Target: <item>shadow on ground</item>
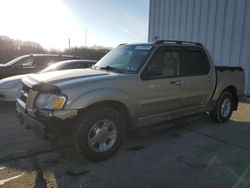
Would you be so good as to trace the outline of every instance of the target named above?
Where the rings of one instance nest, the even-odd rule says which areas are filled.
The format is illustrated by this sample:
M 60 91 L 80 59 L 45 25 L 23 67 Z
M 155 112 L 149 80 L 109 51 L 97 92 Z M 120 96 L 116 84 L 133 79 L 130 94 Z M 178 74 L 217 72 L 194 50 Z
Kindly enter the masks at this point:
M 86 160 L 77 152 L 69 147 L 62 147 L 57 145 L 53 145 L 34 136 L 32 132 L 28 131 L 21 127 L 15 118 L 15 105 L 0 106 L 0 116 L 1 126 L 0 130 L 2 138 L 0 144 L 0 187 L 7 187 L 81 187 L 184 187 L 229 187 L 240 188 L 250 186 L 249 175 L 250 177 L 250 140 L 249 136 L 250 130 L 250 122 L 231 121 L 222 125 L 213 123 L 206 114 L 190 117 L 166 124 L 160 124 L 140 129 L 130 134 L 120 150 L 115 156 L 105 161 L 97 163 L 92 163 Z M 12 180 L 1 185 L 1 180 L 15 177 L 18 177 Z

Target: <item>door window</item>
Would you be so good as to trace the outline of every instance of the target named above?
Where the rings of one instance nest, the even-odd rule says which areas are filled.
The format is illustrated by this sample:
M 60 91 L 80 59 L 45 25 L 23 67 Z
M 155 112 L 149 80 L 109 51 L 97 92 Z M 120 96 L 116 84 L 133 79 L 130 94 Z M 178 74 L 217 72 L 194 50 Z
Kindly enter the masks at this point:
M 33 58 L 31 57 L 27 57 L 23 59 L 22 59 L 19 64 L 18 64 L 21 69 L 32 68 L 34 68 L 33 62 Z
M 56 57 L 52 56 L 38 56 L 34 58 L 34 63 L 35 67 L 39 69 L 43 69 L 50 65 L 55 63 L 56 61 L 57 63 Z
M 182 75 L 185 76 L 205 75 L 209 73 L 210 68 L 208 60 L 204 52 L 200 50 L 191 49 L 189 50 L 185 50 L 183 51 L 182 66 Z
M 148 72 L 149 72 L 149 75 L 152 69 L 155 72 L 159 71 L 159 74 L 150 76 L 150 78 L 154 79 L 165 78 L 177 77 L 180 76 L 180 54 L 178 50 L 160 50 L 152 59 L 148 66 L 147 67 L 144 72 L 144 74 Z
M 92 66 L 94 64 L 90 62 L 79 62 L 79 68 L 88 68 Z
M 62 70 L 69 69 L 76 69 L 80 68 L 79 62 L 75 62 L 73 63 L 69 63 L 62 67 Z

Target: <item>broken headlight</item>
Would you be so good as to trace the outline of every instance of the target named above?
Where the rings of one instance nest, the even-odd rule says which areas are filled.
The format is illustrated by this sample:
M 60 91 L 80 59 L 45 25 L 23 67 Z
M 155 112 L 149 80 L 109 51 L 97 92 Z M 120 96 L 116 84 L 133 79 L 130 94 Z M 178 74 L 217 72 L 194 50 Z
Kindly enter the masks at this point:
M 62 95 L 47 93 L 42 93 L 40 94 L 39 94 L 35 102 L 35 104 L 36 108 L 46 110 L 61 110 L 64 106 L 66 104 L 67 98 L 66 96 Z

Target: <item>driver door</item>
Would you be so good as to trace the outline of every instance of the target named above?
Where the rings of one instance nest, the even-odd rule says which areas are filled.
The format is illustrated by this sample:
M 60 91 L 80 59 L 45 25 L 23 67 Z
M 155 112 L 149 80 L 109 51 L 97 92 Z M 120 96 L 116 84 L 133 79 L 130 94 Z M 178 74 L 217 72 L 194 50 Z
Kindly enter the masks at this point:
M 180 54 L 180 50 L 177 48 L 166 47 L 162 47 L 157 50 L 155 54 L 151 59 L 148 64 L 144 69 L 139 80 L 139 116 L 144 118 L 145 117 L 157 115 L 174 111 L 181 109 L 183 106 L 184 95 L 183 88 L 183 79 L 180 74 L 180 60 L 181 62 Z M 147 71 L 151 69 L 155 71 Z

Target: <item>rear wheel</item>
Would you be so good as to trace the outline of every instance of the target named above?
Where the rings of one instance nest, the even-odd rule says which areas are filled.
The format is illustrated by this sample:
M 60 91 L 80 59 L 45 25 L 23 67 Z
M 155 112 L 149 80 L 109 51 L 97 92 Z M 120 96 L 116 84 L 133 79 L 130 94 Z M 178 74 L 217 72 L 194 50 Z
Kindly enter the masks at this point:
M 96 162 L 104 160 L 108 158 L 117 152 L 117 151 L 121 145 L 124 138 L 125 128 L 124 121 L 120 113 L 114 109 L 107 107 L 98 109 L 96 108 L 90 111 L 85 116 L 81 118 L 77 121 L 76 128 L 73 134 L 74 144 L 88 160 Z
M 234 103 L 235 101 L 231 92 L 230 91 L 226 91 L 222 93 L 218 100 L 216 108 L 211 112 L 210 113 L 211 118 L 217 122 L 221 123 L 225 122 L 229 120 L 232 114 L 233 110 Z

